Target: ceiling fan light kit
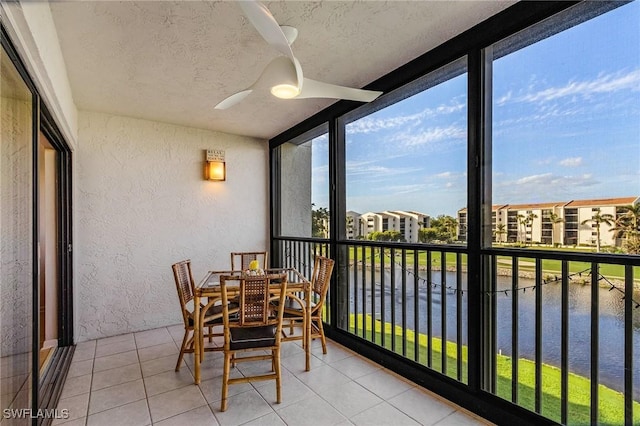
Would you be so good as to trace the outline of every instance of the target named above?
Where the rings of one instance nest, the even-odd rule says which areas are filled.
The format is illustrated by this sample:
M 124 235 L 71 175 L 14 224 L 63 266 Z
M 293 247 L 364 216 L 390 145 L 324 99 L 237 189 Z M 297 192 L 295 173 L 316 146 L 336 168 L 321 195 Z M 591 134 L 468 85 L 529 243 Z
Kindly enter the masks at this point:
M 383 92 L 346 87 L 304 78 L 301 67 L 291 48 L 291 44 L 296 38 L 299 32 L 296 28 L 288 26 L 280 26 L 265 5 L 258 1 L 240 1 L 238 4 L 257 31 L 268 43 L 283 55 L 275 59 L 268 64 L 258 79 L 249 87 L 226 98 L 216 105 L 214 109 L 226 109 L 240 102 L 256 89 L 264 86 L 269 87 L 272 95 L 282 99 L 326 98 L 352 100 L 363 102 L 369 102 L 380 96 Z
M 290 99 L 294 98 L 300 94 L 298 87 L 290 84 L 279 84 L 271 87 L 270 91 L 273 96 L 283 99 Z

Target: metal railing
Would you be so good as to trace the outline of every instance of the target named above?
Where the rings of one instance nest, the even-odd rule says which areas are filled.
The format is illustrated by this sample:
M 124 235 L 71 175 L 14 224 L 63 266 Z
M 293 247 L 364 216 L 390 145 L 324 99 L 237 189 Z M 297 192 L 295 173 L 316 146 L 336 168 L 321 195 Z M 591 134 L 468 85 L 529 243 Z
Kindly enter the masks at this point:
M 345 245 L 348 256 L 348 273 L 343 284 L 349 287 L 348 312 L 343 313 L 349 317 L 349 332 L 420 364 L 464 383 L 467 381 L 466 364 L 466 304 L 467 280 L 463 275 L 465 254 L 451 249 L 432 250 L 389 247 L 383 244 L 356 244 Z
M 640 256 L 632 256 L 509 248 L 490 248 L 475 254 L 481 258 L 481 282 L 469 283 L 467 267 L 470 255 L 465 246 L 408 244 L 367 241 L 338 242 L 329 253 L 329 242 L 300 239 L 276 239 L 276 246 L 286 265 L 310 272 L 315 254 L 334 255 L 340 272 L 333 275 L 335 296 L 343 301 L 326 304 L 336 309 L 333 326 L 399 357 L 401 361 L 443 376 L 471 392 L 485 392 L 561 424 L 591 424 L 611 422 L 611 410 L 615 411 L 616 421 L 632 424 L 640 423 L 640 357 L 635 356 L 640 344 Z M 479 364 L 469 359 L 468 344 L 475 329 L 482 334 Z M 481 318 L 469 318 L 468 294 L 478 291 L 483 305 Z M 478 374 L 480 389 L 470 389 L 469 374 Z M 470 371 L 472 365 L 490 366 L 482 371 Z M 470 328 L 470 320 L 487 326 Z M 587 393 L 581 401 L 574 398 L 578 392 Z
M 640 419 L 640 378 L 636 372 L 640 371 L 640 361 L 632 355 L 640 349 L 640 257 L 588 253 L 511 249 L 491 249 L 483 252 L 487 286 L 482 287 L 491 326 L 484 354 L 490 358 L 492 374 L 485 390 L 562 424 L 585 424 L 610 423 L 612 409 L 620 414 L 615 417 L 626 424 L 637 424 Z M 582 391 L 586 407 L 579 408 L 575 395 Z M 507 326 L 500 322 L 508 318 Z M 616 392 L 623 397 L 615 398 Z

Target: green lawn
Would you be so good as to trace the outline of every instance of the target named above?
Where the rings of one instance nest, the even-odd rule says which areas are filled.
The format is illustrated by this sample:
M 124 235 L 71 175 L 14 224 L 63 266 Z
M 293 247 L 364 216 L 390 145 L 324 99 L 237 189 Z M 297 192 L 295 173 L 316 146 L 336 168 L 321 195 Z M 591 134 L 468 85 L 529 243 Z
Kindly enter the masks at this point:
M 367 265 L 371 264 L 372 251 L 373 249 L 373 259 L 378 268 L 381 264 L 381 253 L 384 253 L 384 264 L 387 269 L 391 263 L 391 249 L 384 249 L 384 252 L 377 248 L 372 248 L 366 247 L 364 256 Z M 600 273 L 609 278 L 624 278 L 624 265 L 600 264 Z M 552 259 L 543 259 L 542 264 L 543 276 L 548 275 L 560 274 L 561 270 L 561 261 Z M 522 250 L 521 257 L 519 257 L 519 270 L 529 272 L 535 271 L 535 259 L 526 257 L 526 250 Z M 591 264 L 587 262 L 568 262 L 569 273 L 577 273 L 590 268 Z M 436 251 L 432 251 L 431 256 L 431 265 L 440 269 L 441 263 L 442 252 Z M 445 252 L 447 267 L 455 267 L 457 263 L 457 253 Z M 499 256 L 497 260 L 498 267 L 507 269 L 511 267 L 511 257 Z M 536 250 L 540 250 L 544 249 L 548 250 L 574 252 L 593 252 L 593 250 L 579 249 L 545 248 L 535 246 Z M 407 268 L 412 268 L 414 265 L 414 250 L 405 250 Z M 425 252 L 420 251 L 419 255 L 418 264 L 420 268 L 426 268 L 427 260 Z M 395 249 L 397 268 L 402 262 L 402 250 Z M 464 253 L 461 257 L 461 262 L 463 269 L 466 269 L 467 259 Z M 362 261 L 362 249 L 357 249 L 358 262 Z M 349 255 L 352 261 L 354 258 L 354 248 L 350 246 Z M 583 279 L 588 280 L 586 275 Z M 640 274 L 633 274 L 637 277 Z
M 569 373 L 569 387 L 568 424 L 577 425 L 590 425 L 590 381 L 586 378 Z M 395 352 L 402 355 L 402 328 L 398 326 L 393 331 L 390 323 L 382 324 L 379 320 L 375 321 L 376 330 L 373 334 L 371 316 L 358 314 L 350 317 L 350 331 L 354 333 L 357 320 L 358 335 L 362 337 L 363 321 L 367 332 L 364 338 L 392 350 L 392 339 L 395 339 Z M 561 374 L 558 368 L 543 363 L 542 368 L 542 415 L 560 423 L 560 402 Z M 600 384 L 599 389 L 599 424 L 608 425 L 624 425 L 624 395 Z M 518 405 L 533 411 L 535 406 L 535 363 L 529 360 L 518 359 Z M 511 401 L 511 382 L 512 358 L 497 354 L 497 396 Z M 422 333 L 418 334 L 419 355 L 417 361 L 414 357 L 416 337 L 412 330 L 406 330 L 406 357 L 423 365 L 427 365 L 427 336 Z M 457 346 L 454 342 L 446 341 L 446 375 L 457 380 Z M 432 355 L 431 368 L 438 372 L 442 373 L 442 340 L 437 338 L 431 338 Z M 467 383 L 467 346 L 462 346 L 462 382 Z M 634 402 L 634 424 L 640 424 L 640 402 Z M 385 341 L 383 346 L 382 341 L 383 333 Z

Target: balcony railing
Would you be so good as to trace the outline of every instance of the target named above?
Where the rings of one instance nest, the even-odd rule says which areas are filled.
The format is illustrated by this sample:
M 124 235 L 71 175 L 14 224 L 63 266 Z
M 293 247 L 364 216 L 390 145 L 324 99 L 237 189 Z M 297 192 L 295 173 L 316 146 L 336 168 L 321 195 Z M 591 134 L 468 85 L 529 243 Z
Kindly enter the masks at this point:
M 349 317 L 348 331 L 356 335 L 413 361 L 464 383 L 467 381 L 466 370 L 466 301 L 467 281 L 463 275 L 464 253 L 448 250 L 423 250 L 389 247 L 382 244 L 368 245 L 350 244 L 346 246 L 348 254 L 348 271 L 346 284 L 349 289 L 348 311 L 344 314 Z
M 470 255 L 464 246 L 405 244 L 353 240 L 336 244 L 333 250 L 338 262 L 332 289 L 341 300 L 326 304 L 336 309 L 333 326 L 392 354 L 402 362 L 430 371 L 472 392 L 487 393 L 553 421 L 565 424 L 640 423 L 640 357 L 635 356 L 640 348 L 640 257 L 571 252 L 498 248 L 484 250 L 477 255 L 481 257 L 481 282 L 469 283 L 467 267 Z M 302 239 L 276 239 L 283 265 L 309 271 L 315 254 L 329 254 L 328 242 Z M 480 363 L 469 359 L 468 345 L 474 331 L 481 334 Z M 469 318 L 469 295 L 475 291 L 482 303 L 481 318 Z M 480 389 L 471 389 L 470 375 L 476 374 Z M 470 327 L 470 321 L 478 321 L 482 327 Z M 472 370 L 474 365 L 485 366 L 481 371 Z

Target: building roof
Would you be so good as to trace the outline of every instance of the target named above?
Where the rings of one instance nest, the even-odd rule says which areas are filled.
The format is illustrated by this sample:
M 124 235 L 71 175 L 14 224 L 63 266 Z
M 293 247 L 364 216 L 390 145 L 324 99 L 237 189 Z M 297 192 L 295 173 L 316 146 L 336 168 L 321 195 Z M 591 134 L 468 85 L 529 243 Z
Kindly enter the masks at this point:
M 505 208 L 509 210 L 523 210 L 542 209 L 546 209 L 550 208 L 563 206 L 567 202 L 549 202 L 545 203 L 541 203 L 519 204 L 509 204 L 504 206 L 503 209 Z
M 621 197 L 619 198 L 591 199 L 581 200 L 573 200 L 567 203 L 565 206 L 566 207 L 607 206 L 618 206 L 634 204 L 640 199 L 640 197 Z
M 617 198 L 590 199 L 540 203 L 518 204 L 510 204 L 492 205 L 492 211 L 503 210 L 526 210 L 541 209 L 557 207 L 573 207 L 606 206 L 620 206 L 636 204 L 640 201 L 640 197 L 619 197 Z M 463 213 L 467 211 L 467 207 L 458 210 L 458 213 Z

